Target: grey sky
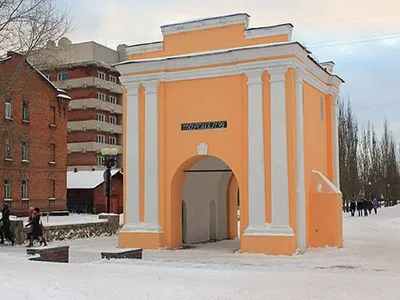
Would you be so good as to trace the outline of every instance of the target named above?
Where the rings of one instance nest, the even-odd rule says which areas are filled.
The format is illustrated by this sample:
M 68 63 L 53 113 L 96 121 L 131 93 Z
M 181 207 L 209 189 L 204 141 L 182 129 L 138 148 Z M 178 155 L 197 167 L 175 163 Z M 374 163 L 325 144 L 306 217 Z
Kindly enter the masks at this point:
M 304 43 L 320 61 L 332 60 L 336 63 L 335 72 L 347 81 L 342 88 L 342 95 L 349 95 L 360 123 L 364 124 L 369 120 L 376 125 L 379 133 L 384 118 L 387 117 L 398 140 L 400 140 L 400 97 L 396 89 L 400 84 L 400 19 L 398 15 L 400 8 L 400 1 L 391 0 L 243 0 L 57 0 L 58 6 L 69 7 L 72 13 L 76 29 L 69 35 L 73 42 L 93 40 L 113 48 L 122 43 L 131 44 L 161 40 L 162 36 L 159 27 L 163 25 L 198 18 L 244 12 L 251 16 L 250 26 L 254 27 L 289 22 L 294 25 L 293 38 Z

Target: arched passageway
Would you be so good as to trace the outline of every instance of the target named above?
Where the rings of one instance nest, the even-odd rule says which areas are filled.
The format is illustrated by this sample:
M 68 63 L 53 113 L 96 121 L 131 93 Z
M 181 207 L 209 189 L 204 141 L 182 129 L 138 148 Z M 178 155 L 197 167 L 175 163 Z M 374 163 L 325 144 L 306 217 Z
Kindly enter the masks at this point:
M 191 167 L 183 170 L 184 174 L 183 181 L 175 184 L 182 184 L 182 241 L 186 244 L 190 244 L 221 240 L 226 239 L 233 239 L 238 237 L 238 224 L 237 220 L 238 198 L 238 185 L 233 173 L 229 166 L 221 160 L 215 157 L 209 156 L 205 156 Z

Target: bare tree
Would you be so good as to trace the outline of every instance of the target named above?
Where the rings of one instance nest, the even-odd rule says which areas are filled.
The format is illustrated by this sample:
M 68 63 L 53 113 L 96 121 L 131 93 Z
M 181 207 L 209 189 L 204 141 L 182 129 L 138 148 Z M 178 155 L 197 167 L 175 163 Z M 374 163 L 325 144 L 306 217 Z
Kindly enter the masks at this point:
M 59 39 L 71 30 L 71 19 L 68 9 L 59 9 L 56 4 L 55 0 L 0 0 L 0 55 L 4 55 L 9 51 L 17 52 L 23 55 L 27 58 L 34 53 L 40 53 L 46 46 L 50 42 Z M 20 67 L 17 67 L 12 77 L 6 79 L 10 82 L 8 86 L 11 86 L 13 81 L 17 78 Z M 0 97 L 4 96 L 8 91 L 9 87 L 4 88 L 5 84 L 0 92 Z M 42 57 L 43 61 L 47 58 Z

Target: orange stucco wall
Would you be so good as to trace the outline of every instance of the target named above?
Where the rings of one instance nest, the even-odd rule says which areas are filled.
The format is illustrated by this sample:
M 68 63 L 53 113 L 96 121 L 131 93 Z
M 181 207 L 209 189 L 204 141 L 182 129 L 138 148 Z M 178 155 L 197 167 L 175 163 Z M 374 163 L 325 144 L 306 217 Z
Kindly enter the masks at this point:
M 238 24 L 225 27 L 215 28 L 174 34 L 168 35 L 164 37 L 164 47 L 163 51 L 157 51 L 135 55 L 131 55 L 128 59 L 142 59 L 178 55 L 182 54 L 231 48 L 261 44 L 284 42 L 288 41 L 288 35 L 280 35 L 268 37 L 251 39 L 246 39 L 244 33 L 245 28 L 244 24 Z
M 168 99 L 165 103 L 165 114 L 164 133 L 168 138 L 165 142 L 165 187 L 166 193 L 161 197 L 161 201 L 165 201 L 166 216 L 170 216 L 162 226 L 166 226 L 166 233 L 170 232 L 172 236 L 166 236 L 167 245 L 180 246 L 181 242 L 180 236 L 173 236 L 172 232 L 179 232 L 181 228 L 181 198 L 182 178 L 176 179 L 177 183 L 173 182 L 174 175 L 180 177 L 183 170 L 182 166 L 189 159 L 197 155 L 197 146 L 200 141 L 209 145 L 208 154 L 219 158 L 229 165 L 238 181 L 242 194 L 243 203 L 247 203 L 247 186 L 245 170 L 244 152 L 247 147 L 247 142 L 245 138 L 245 130 L 247 130 L 247 115 L 244 107 L 248 97 L 244 97 L 245 80 L 244 76 L 231 76 L 227 77 L 165 83 L 164 98 Z M 193 131 L 187 132 L 181 131 L 181 123 L 203 121 L 216 121 L 225 119 L 228 123 L 228 128 L 223 130 L 199 131 Z M 243 205 L 241 209 L 245 209 L 245 205 Z M 246 218 L 242 221 L 246 224 Z
M 312 170 L 317 170 L 327 176 L 328 166 L 332 163 L 332 158 L 328 156 L 327 143 L 328 136 L 327 113 L 327 106 L 326 95 L 307 83 L 304 83 L 304 128 L 305 162 L 305 179 L 306 201 L 307 229 L 308 232 L 310 231 L 310 208 L 311 190 Z M 324 104 L 324 120 L 321 122 L 321 115 L 320 100 L 322 96 Z M 307 245 L 310 245 L 310 237 L 309 234 L 307 236 Z

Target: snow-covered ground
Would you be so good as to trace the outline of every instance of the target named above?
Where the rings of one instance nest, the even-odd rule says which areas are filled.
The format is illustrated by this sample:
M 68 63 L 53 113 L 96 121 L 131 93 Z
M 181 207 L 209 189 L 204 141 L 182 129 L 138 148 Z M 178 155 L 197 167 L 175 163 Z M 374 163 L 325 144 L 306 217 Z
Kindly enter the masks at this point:
M 386 300 L 399 299 L 400 290 L 400 207 L 381 209 L 377 216 L 351 218 L 347 213 L 344 217 L 344 237 L 345 241 L 343 249 L 311 249 L 306 254 L 291 257 L 242 254 L 234 253 L 239 246 L 238 240 L 198 245 L 193 249 L 171 251 L 161 250 L 144 251 L 144 260 L 100 261 L 100 252 L 114 248 L 117 240 L 116 236 L 53 243 L 70 245 L 71 264 L 58 264 L 27 261 L 24 247 L 0 247 L 0 271 L 1 293 L 4 299 L 175 299 L 277 299 L 281 300 L 336 299 L 382 299 Z

